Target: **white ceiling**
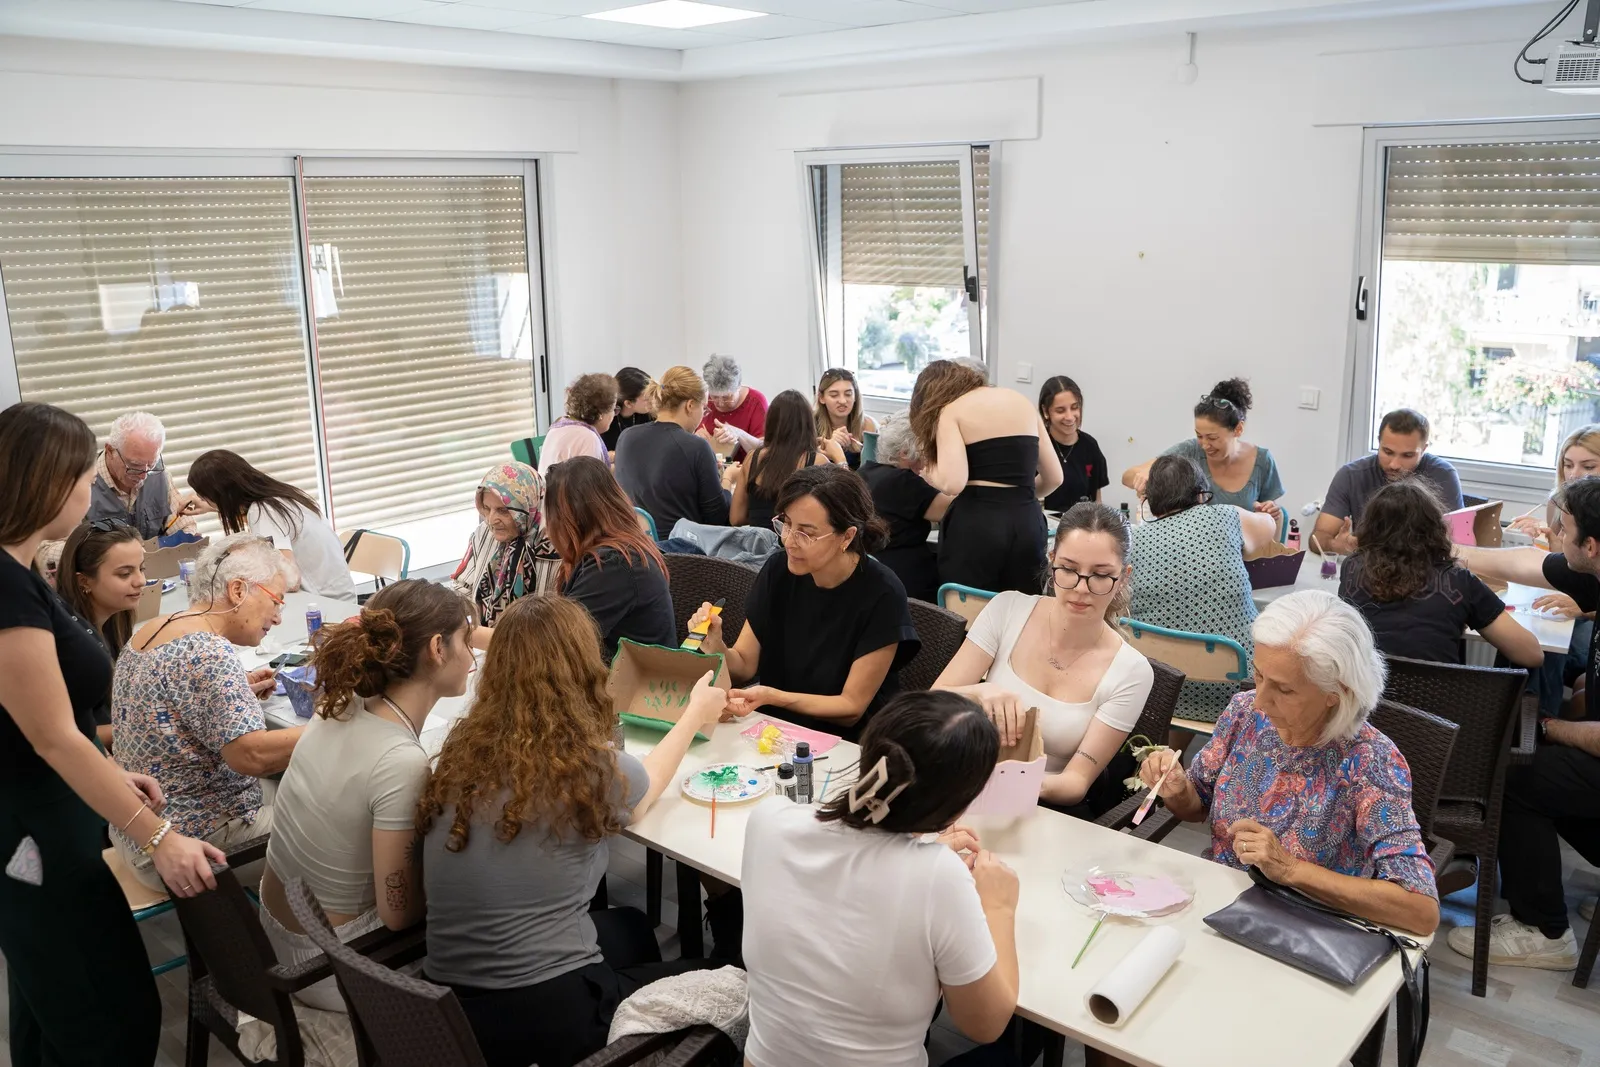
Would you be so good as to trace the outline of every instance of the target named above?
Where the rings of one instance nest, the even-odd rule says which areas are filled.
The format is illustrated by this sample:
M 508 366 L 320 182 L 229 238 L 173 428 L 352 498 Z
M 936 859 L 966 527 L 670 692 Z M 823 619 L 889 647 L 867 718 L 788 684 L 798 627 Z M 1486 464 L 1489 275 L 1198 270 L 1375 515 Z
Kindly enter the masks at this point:
M 763 11 L 767 16 L 691 30 L 666 30 L 581 17 L 644 0 L 0 0 L 0 34 L 209 49 L 292 54 L 669 80 L 691 80 L 1031 46 L 1077 39 L 1166 34 L 1320 20 L 1368 18 L 1518 5 L 1541 5 L 1529 14 L 1530 36 L 1555 0 L 710 0 L 728 6 Z

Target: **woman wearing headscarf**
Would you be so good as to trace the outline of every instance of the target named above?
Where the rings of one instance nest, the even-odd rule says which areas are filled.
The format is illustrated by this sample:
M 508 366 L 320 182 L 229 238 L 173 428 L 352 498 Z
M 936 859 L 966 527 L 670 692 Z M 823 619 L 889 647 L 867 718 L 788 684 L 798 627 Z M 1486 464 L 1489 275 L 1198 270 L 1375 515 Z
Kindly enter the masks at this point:
M 471 639 L 474 647 L 487 648 L 493 625 L 516 598 L 552 589 L 560 560 L 543 528 L 544 482 L 538 472 L 528 465 L 514 461 L 495 465 L 479 483 L 475 499 L 481 522 L 473 534 L 465 556 L 452 576 L 455 589 L 471 602 L 475 625 Z

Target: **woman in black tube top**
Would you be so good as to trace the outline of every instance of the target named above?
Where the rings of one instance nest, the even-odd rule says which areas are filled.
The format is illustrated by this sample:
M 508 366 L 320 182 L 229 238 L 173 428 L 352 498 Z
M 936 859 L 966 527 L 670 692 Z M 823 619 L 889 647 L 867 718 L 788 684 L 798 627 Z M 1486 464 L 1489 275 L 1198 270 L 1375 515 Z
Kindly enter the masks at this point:
M 930 484 L 955 498 L 941 523 L 938 557 L 940 581 L 996 592 L 1012 590 L 1034 593 L 1040 588 L 1046 555 L 1045 523 L 1039 500 L 1062 483 L 1062 469 L 1038 412 L 1028 400 L 1012 390 L 989 387 L 982 372 L 956 361 L 936 360 L 918 376 L 909 411 L 912 428 L 927 465 L 923 475 Z

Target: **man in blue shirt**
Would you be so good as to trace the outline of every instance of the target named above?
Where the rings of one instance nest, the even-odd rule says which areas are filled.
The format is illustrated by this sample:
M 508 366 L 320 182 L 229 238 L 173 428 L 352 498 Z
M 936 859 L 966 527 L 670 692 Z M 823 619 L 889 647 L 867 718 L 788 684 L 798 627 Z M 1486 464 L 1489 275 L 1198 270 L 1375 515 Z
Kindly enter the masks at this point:
M 1459 476 L 1451 464 L 1426 452 L 1429 436 L 1429 422 L 1423 414 L 1404 408 L 1388 412 L 1380 422 L 1378 452 L 1344 465 L 1335 473 L 1313 532 L 1316 544 L 1331 552 L 1347 555 L 1356 551 L 1357 543 L 1353 530 L 1370 498 L 1385 484 L 1416 475 L 1432 484 L 1447 512 L 1463 507 Z

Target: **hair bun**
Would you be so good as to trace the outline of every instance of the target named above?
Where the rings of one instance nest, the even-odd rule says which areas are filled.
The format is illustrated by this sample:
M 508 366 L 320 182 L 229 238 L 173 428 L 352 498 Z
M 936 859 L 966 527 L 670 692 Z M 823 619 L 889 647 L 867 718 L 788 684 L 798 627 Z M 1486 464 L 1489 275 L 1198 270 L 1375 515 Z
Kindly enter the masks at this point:
M 1210 394 L 1213 399 L 1228 401 L 1242 412 L 1250 410 L 1253 402 L 1251 390 L 1246 379 L 1235 377 L 1218 382 L 1212 389 Z
M 387 609 L 363 608 L 356 621 L 366 645 L 361 683 L 356 686 L 356 692 L 363 697 L 377 696 L 387 688 L 392 676 L 405 674 L 403 634 L 395 614 Z

